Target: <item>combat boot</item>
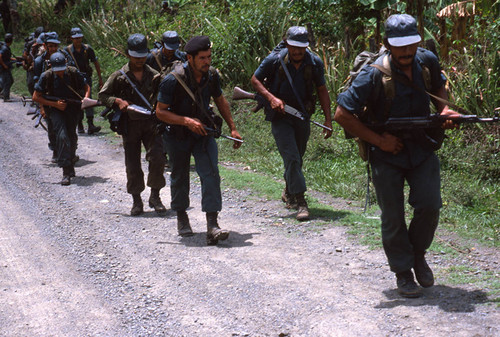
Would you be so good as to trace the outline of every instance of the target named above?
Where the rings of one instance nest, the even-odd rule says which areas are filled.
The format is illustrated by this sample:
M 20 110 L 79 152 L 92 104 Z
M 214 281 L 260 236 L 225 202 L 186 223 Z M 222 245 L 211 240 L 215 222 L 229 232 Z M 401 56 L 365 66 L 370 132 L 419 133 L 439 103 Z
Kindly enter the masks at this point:
M 286 205 L 285 207 L 288 209 L 296 209 L 298 208 L 297 201 L 294 195 L 290 194 L 287 188 L 288 187 L 285 187 L 282 193 L 282 200 Z
M 95 126 L 93 122 L 93 117 L 87 117 L 88 127 L 88 134 L 91 135 L 100 131 L 101 129 L 101 127 L 99 126 Z
M 193 232 L 191 227 L 190 224 L 188 216 L 186 211 L 177 211 L 177 223 L 178 235 L 182 237 L 186 237 L 193 236 Z
M 397 283 L 397 288 L 398 292 L 401 296 L 409 298 L 413 298 L 420 297 L 421 295 L 420 289 L 417 285 L 414 280 L 414 276 L 411 270 L 407 270 L 407 271 L 396 273 Z
M 430 287 L 434 285 L 434 278 L 433 273 L 431 269 L 428 265 L 425 259 L 425 252 L 423 253 L 416 253 L 414 260 L 414 270 L 416 278 L 418 282 L 421 286 L 425 288 Z
M 310 216 L 308 205 L 305 199 L 304 194 L 305 193 L 300 193 L 295 195 L 298 207 L 298 211 L 296 217 L 297 220 L 302 221 L 309 220 Z
M 163 214 L 167 211 L 165 207 L 162 203 L 160 198 L 159 191 L 158 189 L 151 189 L 151 194 L 149 200 L 149 207 L 154 208 L 157 213 L 159 214 Z
M 143 203 L 140 194 L 134 194 L 132 195 L 133 199 L 133 205 L 131 211 L 131 216 L 135 216 L 139 215 L 143 213 Z
M 63 167 L 63 177 L 61 181 L 61 185 L 66 186 L 70 185 L 71 183 L 71 178 L 70 180 L 71 172 L 71 167 L 67 166 L 69 167 Z
M 219 214 L 216 212 L 206 212 L 207 226 L 207 245 L 217 245 L 218 241 L 222 241 L 227 239 L 229 235 L 229 231 L 221 229 L 218 224 L 217 218 Z
M 77 129 L 79 134 L 85 133 L 84 126 L 83 127 L 83 122 L 81 119 L 78 123 Z

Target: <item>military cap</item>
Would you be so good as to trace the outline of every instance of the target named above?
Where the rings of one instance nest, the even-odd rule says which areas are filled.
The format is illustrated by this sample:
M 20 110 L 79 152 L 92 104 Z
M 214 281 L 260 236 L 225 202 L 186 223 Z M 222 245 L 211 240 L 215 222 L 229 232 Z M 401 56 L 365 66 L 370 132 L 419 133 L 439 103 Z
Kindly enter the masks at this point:
M 45 33 L 45 43 L 51 43 L 60 44 L 59 38 L 57 33 L 55 32 L 47 32 L 49 33 Z
M 50 61 L 51 67 L 54 72 L 60 71 L 64 71 L 66 68 L 66 59 L 64 55 L 60 52 L 54 52 L 50 57 Z
M 192 38 L 186 43 L 186 44 L 184 49 L 186 53 L 192 55 L 196 55 L 199 51 L 203 51 L 207 50 L 211 48 L 211 44 L 210 40 L 208 36 L 196 36 Z
M 407 14 L 396 14 L 391 16 L 386 20 L 385 27 L 385 33 L 388 40 L 389 45 L 396 47 L 400 47 L 409 45 L 417 43 L 421 41 L 421 37 L 419 33 L 418 33 L 416 21 L 413 17 Z
M 37 38 L 44 32 L 44 28 L 40 26 L 36 28 L 34 32 L 34 37 Z
M 133 34 L 131 35 L 130 35 L 127 42 L 128 48 L 128 54 L 133 57 L 140 58 L 147 57 L 149 50 L 147 46 L 147 40 L 145 36 L 141 34 Z
M 7 44 L 8 43 L 13 41 L 13 34 L 9 33 L 8 33 L 6 34 L 5 35 L 4 40 Z
M 301 26 L 293 26 L 288 29 L 288 30 L 286 34 L 286 43 L 289 45 L 297 47 L 309 47 L 308 33 L 307 29 L 305 27 Z
M 169 50 L 176 50 L 178 49 L 180 44 L 180 40 L 178 35 L 176 31 L 167 31 L 162 34 L 162 42 L 165 48 Z
M 79 38 L 84 36 L 81 29 L 78 27 L 73 27 L 70 32 L 71 38 Z
M 38 37 L 36 41 L 37 44 L 41 44 L 45 43 L 46 37 L 46 33 L 44 32 L 42 32 Z

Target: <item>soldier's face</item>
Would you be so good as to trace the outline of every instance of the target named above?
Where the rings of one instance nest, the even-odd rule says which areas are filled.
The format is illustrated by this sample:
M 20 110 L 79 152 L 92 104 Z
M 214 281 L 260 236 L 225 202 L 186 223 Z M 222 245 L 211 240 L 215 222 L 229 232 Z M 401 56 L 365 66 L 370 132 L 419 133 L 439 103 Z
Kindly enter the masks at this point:
M 135 57 L 133 57 L 129 55 L 129 64 L 132 69 L 138 69 L 144 67 L 144 66 L 146 62 L 146 57 L 139 58 Z
M 163 50 L 163 54 L 169 59 L 173 57 L 174 56 L 175 50 L 170 50 L 164 47 Z
M 81 37 L 77 38 L 72 38 L 72 43 L 77 46 L 81 45 L 82 43 L 83 38 Z
M 398 67 L 402 68 L 406 68 L 411 67 L 414 58 L 418 47 L 418 43 L 400 47 L 389 46 L 391 54 L 391 59 Z
M 46 43 L 46 49 L 49 55 L 51 55 L 57 51 L 59 45 L 55 43 Z
M 307 48 L 305 47 L 299 47 L 288 45 L 287 45 L 290 61 L 294 63 L 301 63 L 304 58 L 306 51 Z
M 195 71 L 203 73 L 207 73 L 211 64 L 212 54 L 211 56 L 211 51 L 210 49 L 206 51 L 200 51 L 197 55 L 193 57 L 190 55 L 188 55 L 188 60 L 191 59 L 190 63 L 192 67 Z

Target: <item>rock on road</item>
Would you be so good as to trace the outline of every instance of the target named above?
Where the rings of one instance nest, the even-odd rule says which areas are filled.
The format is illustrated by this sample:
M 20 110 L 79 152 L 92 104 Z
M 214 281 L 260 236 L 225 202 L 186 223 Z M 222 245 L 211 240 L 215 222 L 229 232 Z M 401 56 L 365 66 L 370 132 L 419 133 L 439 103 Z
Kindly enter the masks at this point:
M 465 286 L 449 286 L 439 282 L 419 299 L 402 299 L 395 292 L 395 281 L 380 249 L 371 250 L 347 238 L 345 227 L 335 226 L 334 219 L 317 219 L 300 225 L 289 218 L 293 216 L 280 201 L 261 200 L 244 191 L 224 190 L 224 205 L 220 218 L 221 226 L 232 231 L 229 240 L 208 248 L 205 244 L 205 220 L 200 208 L 199 180 L 192 174 L 191 208 L 188 212 L 196 235 L 190 238 L 179 238 L 176 234 L 176 220 L 172 211 L 162 218 L 146 207 L 144 216 L 130 217 L 131 197 L 126 193 L 124 159 L 119 137 L 80 136 L 75 177 L 70 186 L 60 186 L 62 170 L 51 163 L 46 133 L 35 125 L 20 103 L 0 103 L 0 336 L 499 336 L 500 315 L 496 305 L 489 302 L 483 290 Z M 164 203 L 169 206 L 169 186 L 160 192 Z M 431 255 L 430 262 L 439 271 L 439 258 Z M 148 187 L 143 194 L 144 201 L 149 195 Z M 310 229 L 320 223 L 319 230 Z

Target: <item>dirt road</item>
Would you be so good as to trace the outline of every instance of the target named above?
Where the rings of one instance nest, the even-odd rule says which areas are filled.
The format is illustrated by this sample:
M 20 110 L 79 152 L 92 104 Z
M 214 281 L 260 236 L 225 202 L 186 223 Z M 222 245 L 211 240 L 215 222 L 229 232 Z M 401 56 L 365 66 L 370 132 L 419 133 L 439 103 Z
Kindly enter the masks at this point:
M 371 250 L 348 239 L 344 228 L 332 223 L 315 231 L 307 229 L 325 218 L 299 225 L 289 218 L 293 215 L 278 201 L 259 200 L 245 191 L 224 190 L 224 207 L 220 225 L 233 231 L 229 239 L 215 247 L 205 246 L 205 220 L 200 208 L 199 182 L 193 175 L 190 216 L 196 236 L 182 239 L 176 235 L 175 218 L 171 212 L 161 218 L 148 208 L 143 216 L 130 218 L 131 197 L 126 193 L 124 161 L 120 143 L 100 136 L 80 136 L 78 153 L 80 157 L 71 186 L 60 186 L 61 170 L 51 163 L 45 131 L 33 128 L 33 123 L 20 103 L 0 103 L 0 336 L 496 336 L 500 335 L 500 312 L 497 299 L 489 299 L 483 290 L 467 285 L 457 287 L 439 283 L 425 292 L 420 299 L 403 299 L 396 294 L 395 281 L 381 250 Z M 440 256 L 430 254 L 429 259 L 437 272 L 445 265 Z M 489 261 L 498 274 L 498 252 L 494 252 Z M 160 191 L 165 204 L 169 204 L 169 188 Z M 142 194 L 145 201 L 149 195 L 147 191 Z

